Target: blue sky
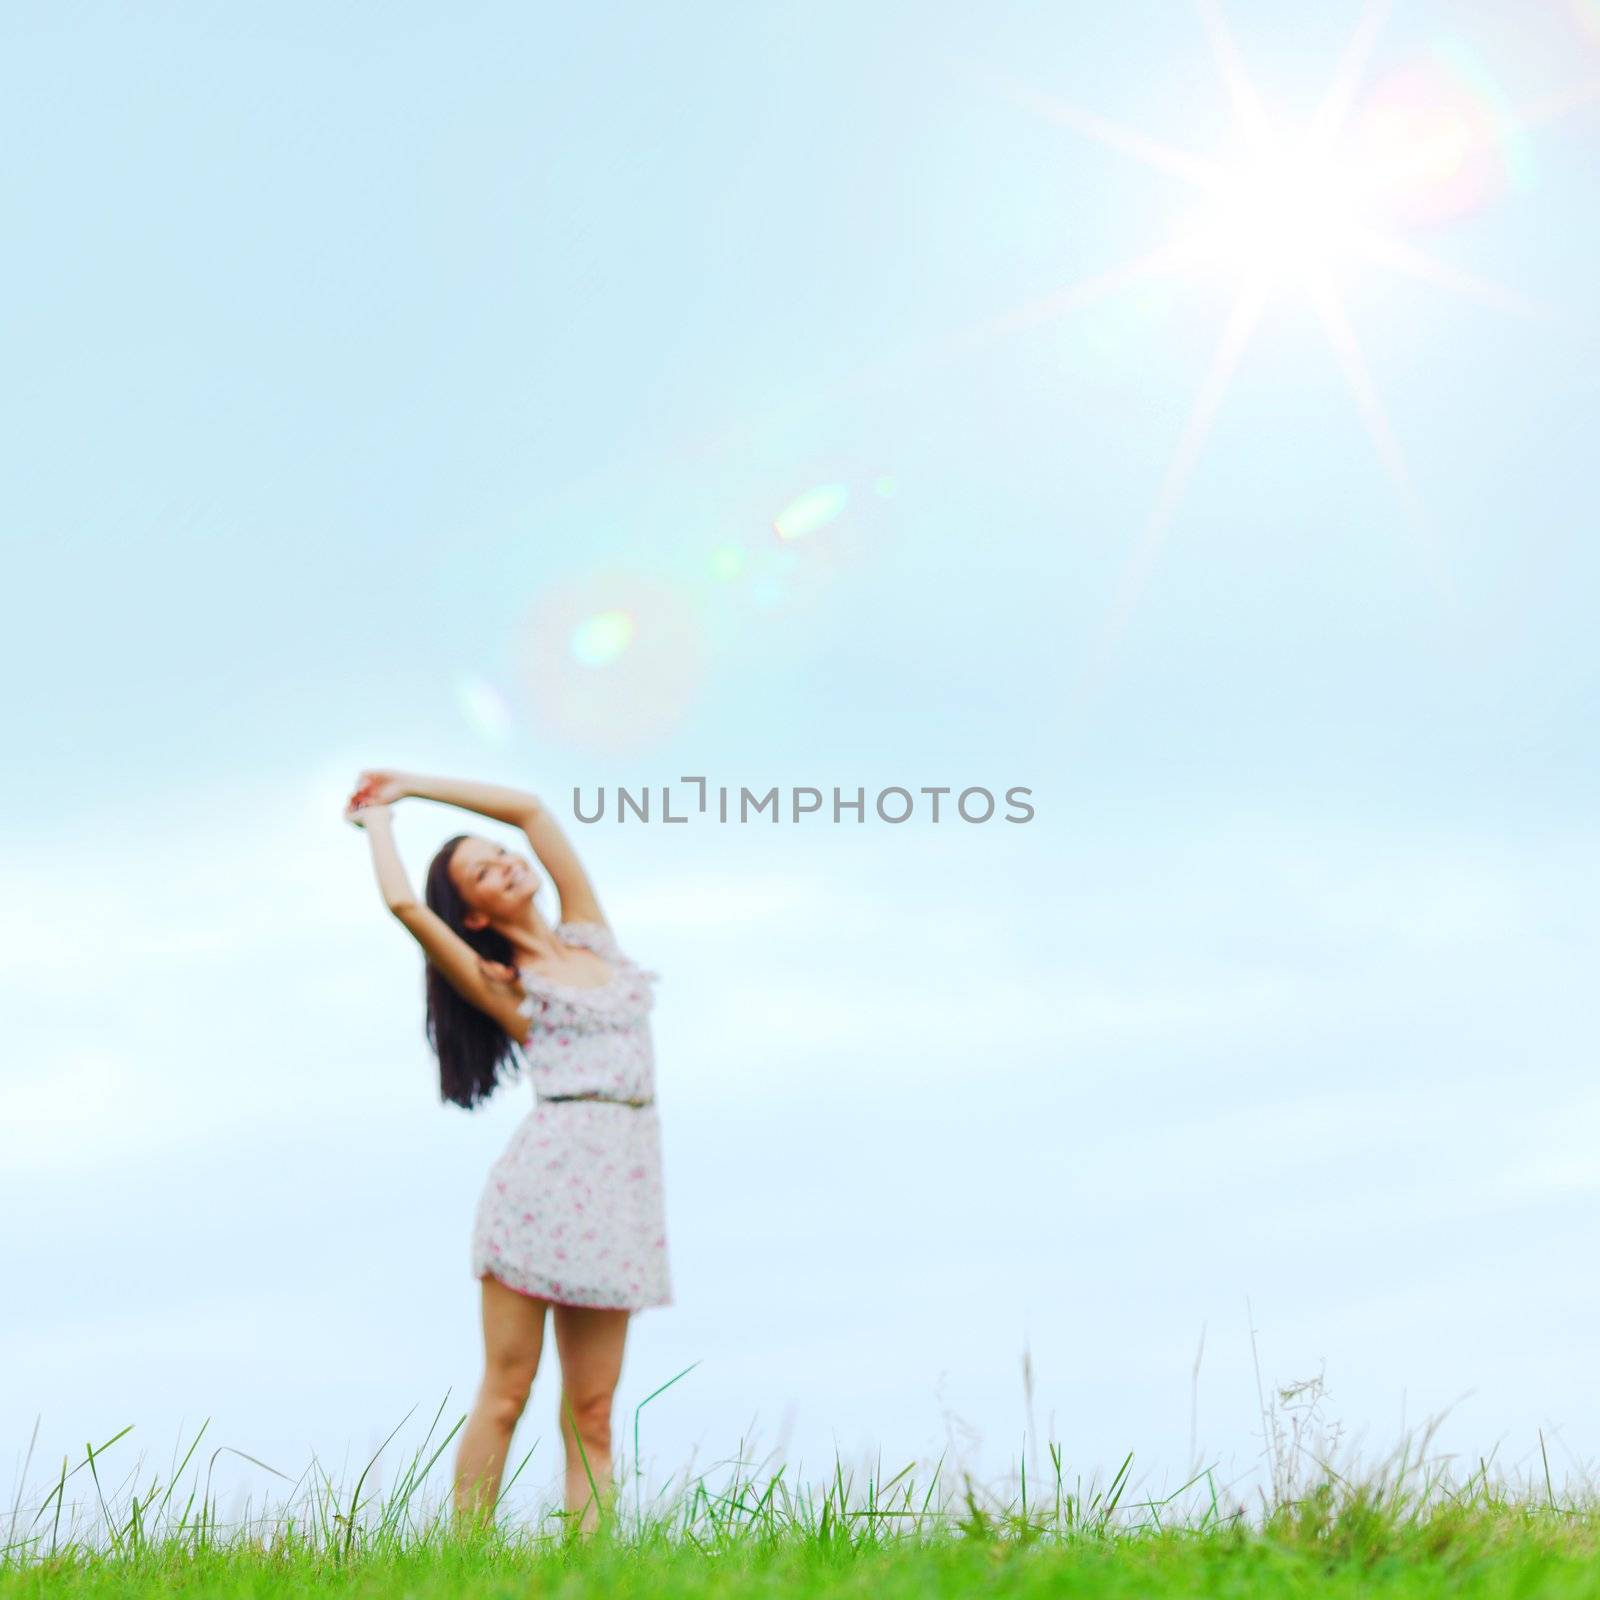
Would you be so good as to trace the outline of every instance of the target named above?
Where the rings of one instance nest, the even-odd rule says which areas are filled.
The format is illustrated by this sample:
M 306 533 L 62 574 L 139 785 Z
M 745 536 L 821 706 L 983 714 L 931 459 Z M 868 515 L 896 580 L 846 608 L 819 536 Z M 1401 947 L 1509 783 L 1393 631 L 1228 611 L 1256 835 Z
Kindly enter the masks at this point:
M 1445 1405 L 1458 1447 L 1528 1460 L 1541 1426 L 1580 1464 L 1600 1451 L 1590 1363 L 1600 1104 L 1593 1081 L 1594 849 L 1595 192 L 1600 19 L 1591 2 L 1295 7 L 1144 0 L 1120 6 L 623 6 L 535 16 L 519 7 L 11 7 L 0 62 L 6 522 L 5 1089 L 0 1276 L 23 1289 L 0 1321 L 0 1431 L 21 1453 L 37 1415 L 45 1460 L 130 1422 L 162 1458 L 184 1417 L 291 1471 L 375 1443 L 409 1406 L 471 1393 L 479 1353 L 466 1238 L 481 1176 L 528 1103 L 514 1087 L 474 1118 L 438 1106 L 421 1032 L 419 957 L 377 902 L 363 842 L 337 815 L 357 768 L 380 764 L 522 784 L 567 807 L 574 784 L 1030 785 L 1038 813 L 1027 826 L 573 828 L 625 947 L 663 974 L 657 1036 L 676 1304 L 634 1325 L 619 1414 L 691 1361 L 701 1365 L 652 1411 L 646 1449 L 661 1472 L 733 1452 L 748 1426 L 819 1465 L 839 1449 L 936 1456 L 958 1416 L 995 1472 L 1023 1447 L 1022 1348 L 1037 1371 L 1036 1420 L 1086 1473 L 1133 1450 L 1152 1484 L 1179 1481 L 1189 1461 L 1191 1368 L 1204 1329 L 1197 1448 L 1247 1474 L 1259 1449 L 1248 1301 L 1269 1380 L 1327 1372 L 1331 1410 L 1378 1445 Z M 1241 115 L 1225 75 L 1230 39 L 1276 126 L 1308 124 L 1351 38 L 1373 24 L 1345 125 L 1392 178 L 1380 226 L 1407 270 L 1369 263 L 1311 166 L 1224 214 L 1219 250 L 1156 279 L 1105 281 L 1176 235 L 1197 202 L 1171 151 L 1239 170 Z M 1285 205 L 1336 309 L 1332 325 L 1287 273 L 1272 281 L 1205 428 L 1190 422 L 1244 282 L 1284 248 Z M 411 802 L 399 830 L 414 875 L 462 818 Z M 633 631 L 611 660 L 580 660 L 574 626 L 618 613 Z M 835 517 L 787 541 L 772 526 L 806 491 L 834 486 Z M 523 1429 L 555 1471 L 553 1353 Z

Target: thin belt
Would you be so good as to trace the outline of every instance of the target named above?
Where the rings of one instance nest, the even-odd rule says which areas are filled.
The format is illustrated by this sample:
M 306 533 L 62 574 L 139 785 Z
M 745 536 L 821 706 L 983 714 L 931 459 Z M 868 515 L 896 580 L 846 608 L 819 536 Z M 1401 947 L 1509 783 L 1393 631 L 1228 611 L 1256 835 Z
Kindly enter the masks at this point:
M 653 1099 L 621 1099 L 594 1092 L 576 1094 L 542 1095 L 538 1098 L 540 1104 L 551 1101 L 594 1100 L 640 1108 L 654 1104 Z

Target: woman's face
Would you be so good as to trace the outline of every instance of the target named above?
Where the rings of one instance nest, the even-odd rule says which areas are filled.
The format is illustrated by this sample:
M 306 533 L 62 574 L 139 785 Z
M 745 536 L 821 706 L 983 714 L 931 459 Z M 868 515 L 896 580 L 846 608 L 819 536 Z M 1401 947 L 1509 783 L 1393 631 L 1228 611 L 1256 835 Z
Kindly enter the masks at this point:
M 451 878 L 470 909 L 465 918 L 468 926 L 478 930 L 493 921 L 516 920 L 537 892 L 540 880 L 526 859 L 476 835 L 466 837 L 452 854 L 449 867 Z

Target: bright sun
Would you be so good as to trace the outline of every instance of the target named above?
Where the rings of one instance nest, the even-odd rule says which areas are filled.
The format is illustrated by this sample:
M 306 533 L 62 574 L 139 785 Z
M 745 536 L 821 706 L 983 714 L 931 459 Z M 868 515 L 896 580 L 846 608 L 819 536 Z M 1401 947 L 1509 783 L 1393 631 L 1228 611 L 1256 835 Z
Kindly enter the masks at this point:
M 1234 169 L 1225 171 L 1208 213 L 1201 211 L 1198 221 L 1199 251 L 1240 269 L 1245 274 L 1257 273 L 1273 281 L 1324 271 L 1352 252 L 1367 221 L 1358 174 L 1303 141 L 1286 141 L 1254 150 Z
M 1523 297 L 1435 258 L 1394 231 L 1396 218 L 1456 214 L 1481 196 L 1473 170 L 1496 144 L 1526 127 L 1457 82 L 1422 68 L 1399 74 L 1368 100 L 1356 127 L 1351 113 L 1388 1 L 1368 0 L 1319 105 L 1302 127 L 1284 127 L 1268 116 L 1214 0 L 1194 0 L 1231 102 L 1237 142 L 1220 160 L 1167 144 L 1013 80 L 983 73 L 1008 99 L 1185 182 L 1192 200 L 1169 241 L 1127 263 L 980 324 L 979 338 L 1031 325 L 1160 277 L 1219 272 L 1232 287 L 1233 303 L 1144 527 L 1128 559 L 1090 670 L 1098 670 L 1133 610 L 1228 388 L 1269 300 L 1287 297 L 1309 307 L 1318 319 L 1375 446 L 1402 499 L 1410 527 L 1443 597 L 1453 601 L 1455 582 L 1430 533 L 1401 451 L 1346 310 L 1340 288 L 1350 270 L 1378 265 L 1521 316 L 1533 309 Z M 1557 96 L 1540 108 L 1542 116 L 1557 115 L 1591 96 Z

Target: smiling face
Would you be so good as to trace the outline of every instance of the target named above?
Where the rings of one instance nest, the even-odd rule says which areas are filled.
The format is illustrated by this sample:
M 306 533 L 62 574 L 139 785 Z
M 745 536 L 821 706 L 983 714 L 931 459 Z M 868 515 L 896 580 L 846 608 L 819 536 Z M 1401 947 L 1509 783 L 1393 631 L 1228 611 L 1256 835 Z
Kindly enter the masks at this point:
M 531 865 L 522 857 L 478 836 L 465 837 L 450 857 L 449 870 L 452 881 L 469 908 L 464 920 L 470 928 L 479 929 L 494 921 L 504 922 L 518 919 L 537 892 L 540 880 Z

